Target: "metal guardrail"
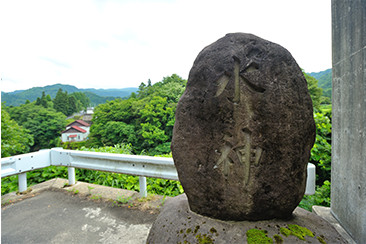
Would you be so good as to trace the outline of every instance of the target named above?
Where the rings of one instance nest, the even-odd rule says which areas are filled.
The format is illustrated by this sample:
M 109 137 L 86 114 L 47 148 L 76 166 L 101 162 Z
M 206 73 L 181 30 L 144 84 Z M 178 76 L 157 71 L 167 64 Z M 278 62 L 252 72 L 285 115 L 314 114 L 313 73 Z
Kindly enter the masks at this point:
M 21 174 L 25 172 L 43 168 L 47 167 L 51 165 L 50 153 L 52 149 L 48 149 L 44 150 L 41 150 L 37 152 L 30 153 L 18 155 L 10 157 L 5 158 L 1 158 L 1 178 L 12 175 Z
M 108 153 L 104 153 L 83 151 L 67 150 L 56 148 L 51 150 L 51 165 L 66 166 L 112 172 L 149 177 L 169 179 L 174 180 L 178 180 L 177 172 L 172 158 L 155 157 L 147 156 L 128 155 Z
M 18 180 L 19 192 L 23 192 L 27 190 L 27 183 L 26 172 L 47 167 L 52 165 L 59 166 L 68 166 L 68 177 L 70 185 L 75 184 L 75 168 L 80 168 L 112 172 L 139 176 L 140 194 L 143 197 L 147 195 L 146 184 L 146 177 L 161 178 L 165 179 L 178 180 L 178 175 L 172 158 L 130 155 L 94 152 L 69 150 L 65 150 L 61 148 L 53 148 L 31 153 L 18 155 L 1 159 L 1 177 L 15 175 L 19 175 Z M 315 194 L 315 165 L 308 163 L 308 175 L 305 194 L 310 195 Z

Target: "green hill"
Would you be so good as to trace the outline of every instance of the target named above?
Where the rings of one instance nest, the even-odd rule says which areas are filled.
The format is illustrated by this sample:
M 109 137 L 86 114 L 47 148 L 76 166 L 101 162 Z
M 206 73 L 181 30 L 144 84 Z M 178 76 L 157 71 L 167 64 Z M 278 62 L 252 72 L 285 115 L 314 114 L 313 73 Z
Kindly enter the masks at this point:
M 84 89 L 79 89 L 83 92 L 90 92 L 95 94 L 99 96 L 106 97 L 119 97 L 123 98 L 124 97 L 128 97 L 132 92 L 136 92 L 138 88 L 134 88 L 130 87 L 132 88 L 114 89 L 96 89 L 92 88 Z
M 85 90 L 85 95 L 89 98 L 90 102 L 93 107 L 99 104 L 106 103 L 107 101 L 111 101 L 120 97 L 106 96 L 108 97 L 100 96 L 92 92 L 86 91 Z
M 323 96 L 325 96 L 331 98 L 332 92 L 332 69 L 327 69 L 327 70 L 319 72 L 315 72 L 309 73 L 307 74 L 317 79 L 318 81 L 318 86 L 323 89 Z
M 60 88 L 64 91 L 66 91 L 70 94 L 76 92 L 84 92 L 91 102 L 93 106 L 104 103 L 108 100 L 113 100 L 116 98 L 121 98 L 128 97 L 132 92 L 136 92 L 137 88 L 110 89 L 95 89 L 91 88 L 87 89 L 80 89 L 76 87 L 71 85 L 56 84 L 42 87 L 35 87 L 25 90 L 16 91 L 7 93 L 1 91 L 1 98 L 2 102 L 6 102 L 6 106 L 18 106 L 25 103 L 27 99 L 31 102 L 35 101 L 37 98 L 42 96 L 43 91 L 51 96 L 52 100 L 55 97 L 57 92 Z

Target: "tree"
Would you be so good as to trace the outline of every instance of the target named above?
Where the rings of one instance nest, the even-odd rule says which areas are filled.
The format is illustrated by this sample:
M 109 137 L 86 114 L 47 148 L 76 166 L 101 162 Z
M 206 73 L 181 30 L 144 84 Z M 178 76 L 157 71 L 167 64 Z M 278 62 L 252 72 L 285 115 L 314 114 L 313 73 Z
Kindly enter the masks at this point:
M 331 172 L 331 129 L 332 125 L 331 124 L 330 119 L 325 113 L 321 112 L 314 113 L 314 118 L 316 126 L 316 138 L 315 143 L 311 151 L 310 162 L 316 164 L 317 180 L 317 185 L 322 185 L 325 180 L 330 180 Z
M 84 109 L 85 110 L 90 104 L 90 100 L 86 95 L 85 93 L 81 92 L 77 92 L 70 94 L 68 94 L 66 90 L 64 93 L 60 87 L 53 101 L 53 107 L 57 110 L 55 111 L 61 112 L 67 116 L 69 116 Z
M 48 101 L 46 97 L 45 93 L 43 90 L 41 100 L 41 104 L 39 104 L 45 108 L 49 107 L 48 106 Z
M 9 114 L 4 108 L 6 104 L 2 104 L 1 113 L 1 157 L 7 157 L 15 155 L 20 154 L 26 153 L 30 151 L 30 148 L 33 144 L 33 137 L 29 134 L 30 132 L 17 124 L 14 120 L 11 119 Z
M 77 101 L 77 111 L 86 110 L 90 105 L 90 100 L 86 95 L 84 92 L 75 92 L 69 95 L 71 98 L 71 96 L 75 98 Z
M 136 134 L 134 125 L 130 125 L 123 122 L 117 121 L 109 121 L 108 123 L 98 129 L 101 129 L 99 130 L 101 134 L 102 142 L 104 145 L 111 146 L 121 144 L 127 144 L 131 143 L 135 144 L 136 142 Z
M 318 81 L 313 77 L 303 72 L 304 75 L 307 81 L 308 87 L 309 92 L 313 103 L 313 107 L 318 110 L 322 101 L 322 95 L 323 91 L 322 88 L 318 87 Z
M 35 105 L 39 105 L 45 107 L 43 108 L 47 108 L 51 106 L 50 103 L 52 103 L 52 102 L 49 95 L 46 96 L 44 91 L 43 90 L 41 98 L 38 97 L 36 100 Z
M 58 112 L 60 112 L 66 115 L 68 114 L 68 100 L 67 91 L 63 92 L 61 88 L 60 88 L 57 93 L 53 101 L 53 105 L 55 110 Z
M 35 103 L 31 103 L 29 104 L 25 104 L 18 107 L 9 108 L 9 113 L 12 119 L 14 119 L 18 124 L 27 129 L 34 139 L 34 144 L 31 148 L 31 151 L 35 151 L 44 148 L 49 148 L 59 146 L 60 142 L 60 133 L 65 129 L 66 123 L 66 117 L 63 113 L 57 112 L 52 108 L 45 108 L 39 105 L 35 105 Z
M 78 105 L 78 101 L 76 100 L 74 96 L 68 96 L 67 112 L 66 116 L 72 115 L 74 113 L 78 112 L 78 107 L 81 105 Z
M 41 103 L 41 99 L 38 97 L 36 100 L 35 105 L 40 105 Z
M 163 80 L 152 85 L 149 81 L 147 86 L 142 82 L 139 88 L 138 93 L 131 96 L 128 100 L 117 99 L 97 106 L 94 111 L 93 124 L 92 122 L 90 137 L 94 146 L 113 145 L 121 142 L 126 143 L 131 143 L 136 153 L 140 153 L 143 151 L 149 154 L 164 154 L 170 152 L 170 144 L 175 117 L 175 112 L 178 101 L 184 91 L 187 81 L 175 74 L 171 76 L 163 78 Z

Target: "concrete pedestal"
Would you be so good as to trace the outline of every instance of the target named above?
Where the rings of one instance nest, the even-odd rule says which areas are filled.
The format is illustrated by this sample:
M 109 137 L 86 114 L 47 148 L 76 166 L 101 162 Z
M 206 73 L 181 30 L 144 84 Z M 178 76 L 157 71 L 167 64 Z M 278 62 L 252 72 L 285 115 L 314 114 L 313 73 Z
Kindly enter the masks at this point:
M 285 243 L 305 243 L 304 241 L 292 234 L 286 237 L 283 233 L 285 229 L 290 229 L 295 225 L 299 227 L 304 227 L 313 233 L 313 237 L 307 235 L 304 238 L 307 243 L 321 243 L 320 239 L 328 243 L 347 243 L 341 236 L 327 221 L 313 213 L 300 208 L 296 208 L 291 219 L 287 220 L 246 221 L 223 221 L 199 215 L 191 211 L 189 207 L 186 195 L 185 194 L 167 200 L 161 212 L 151 228 L 147 241 L 148 244 L 173 243 L 248 243 L 248 234 L 256 232 L 260 234 L 257 238 L 264 238 L 256 243 L 265 243 L 266 238 L 271 238 L 273 243 L 281 243 L 280 238 Z

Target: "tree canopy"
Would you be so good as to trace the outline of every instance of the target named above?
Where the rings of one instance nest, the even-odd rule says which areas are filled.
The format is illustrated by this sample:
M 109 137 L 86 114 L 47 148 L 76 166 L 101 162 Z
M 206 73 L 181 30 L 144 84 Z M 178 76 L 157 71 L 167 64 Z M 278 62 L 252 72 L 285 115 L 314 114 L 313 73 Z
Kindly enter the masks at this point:
M 102 104 L 96 107 L 94 111 L 93 123 L 91 127 L 90 141 L 92 145 L 99 146 L 111 146 L 121 143 L 128 143 L 133 145 L 135 153 L 162 154 L 170 152 L 170 144 L 175 118 L 175 112 L 178 100 L 184 91 L 187 81 L 175 74 L 171 76 L 163 78 L 163 80 L 152 85 L 150 80 L 147 85 L 142 82 L 136 95 L 134 92 L 127 100 L 118 99 Z
M 318 81 L 313 77 L 303 72 L 304 75 L 307 81 L 308 87 L 309 92 L 313 103 L 313 107 L 317 109 L 319 109 L 322 99 L 322 95 L 323 91 L 322 88 L 318 87 Z
M 29 152 L 31 147 L 34 144 L 32 135 L 30 135 L 30 131 L 18 125 L 15 121 L 11 119 L 9 113 L 4 109 L 5 105 L 2 103 L 1 110 L 1 157 L 6 157 Z
M 24 104 L 18 107 L 12 107 L 8 108 L 11 119 L 15 120 L 18 124 L 27 129 L 34 139 L 34 144 L 31 148 L 31 151 L 35 151 L 44 148 L 49 148 L 59 146 L 60 142 L 60 133 L 65 129 L 66 123 L 66 117 L 63 113 L 57 112 L 51 107 L 46 108 L 41 105 L 36 105 L 36 101 L 32 103 Z

